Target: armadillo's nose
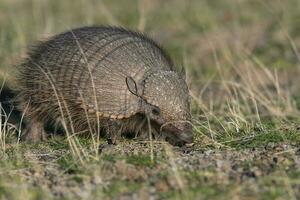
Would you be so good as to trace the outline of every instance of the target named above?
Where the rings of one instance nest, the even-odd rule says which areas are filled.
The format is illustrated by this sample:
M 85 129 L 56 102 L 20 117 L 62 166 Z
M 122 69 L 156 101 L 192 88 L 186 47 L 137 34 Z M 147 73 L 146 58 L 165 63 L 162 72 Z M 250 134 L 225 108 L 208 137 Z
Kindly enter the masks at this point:
M 184 142 L 182 143 L 189 144 L 193 143 L 193 135 L 190 131 L 189 133 L 181 133 L 179 136 L 180 139 L 178 139 Z
M 175 133 L 174 135 L 170 135 L 166 136 L 166 141 L 167 141 L 171 144 L 177 146 L 182 146 L 190 144 L 194 143 L 193 142 L 193 134 L 191 133 Z
M 185 123 L 180 126 L 179 127 L 177 123 L 174 127 L 174 125 L 168 125 L 165 129 L 169 131 L 167 135 L 166 140 L 172 144 L 178 146 L 182 146 L 184 145 L 193 143 L 193 138 L 192 127 L 190 124 L 186 123 Z

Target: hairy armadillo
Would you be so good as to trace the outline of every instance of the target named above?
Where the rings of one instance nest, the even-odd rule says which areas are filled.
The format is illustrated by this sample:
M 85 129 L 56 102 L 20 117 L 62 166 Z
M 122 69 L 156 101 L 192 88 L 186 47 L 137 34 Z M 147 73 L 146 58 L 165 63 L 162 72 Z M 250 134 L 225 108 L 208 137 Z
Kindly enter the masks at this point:
M 172 61 L 162 48 L 151 39 L 140 33 L 117 27 L 84 27 L 71 30 L 57 35 L 36 45 L 30 52 L 26 60 L 18 68 L 17 82 L 18 106 L 24 114 L 26 126 L 24 133 L 24 139 L 35 142 L 45 138 L 44 124 L 59 121 L 69 133 L 104 132 L 109 141 L 114 141 L 123 133 L 133 133 L 137 136 L 148 133 L 150 128 L 153 137 L 161 137 L 173 144 L 184 144 L 193 142 L 192 128 L 189 122 L 191 118 L 188 88 L 183 74 L 175 69 Z

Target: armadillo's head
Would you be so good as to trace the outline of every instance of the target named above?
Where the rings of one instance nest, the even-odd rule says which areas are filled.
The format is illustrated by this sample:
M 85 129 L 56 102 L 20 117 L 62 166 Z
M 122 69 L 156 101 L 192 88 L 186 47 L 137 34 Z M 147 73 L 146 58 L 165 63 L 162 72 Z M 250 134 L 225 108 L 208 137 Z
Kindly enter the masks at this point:
M 184 78 L 179 75 L 173 71 L 160 71 L 151 74 L 144 80 L 144 91 L 142 96 L 145 101 L 144 109 L 146 114 L 150 117 L 151 121 L 155 124 L 166 139 L 168 141 L 172 144 L 181 145 L 193 142 L 192 126 L 190 124 L 191 115 L 190 114 L 190 105 L 188 88 Z

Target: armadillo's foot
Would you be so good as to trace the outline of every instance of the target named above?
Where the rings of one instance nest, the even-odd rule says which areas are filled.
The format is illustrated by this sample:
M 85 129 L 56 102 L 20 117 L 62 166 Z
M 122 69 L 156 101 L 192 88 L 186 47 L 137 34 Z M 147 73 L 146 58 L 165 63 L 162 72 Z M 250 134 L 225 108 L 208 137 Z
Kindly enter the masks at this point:
M 107 144 L 111 145 L 115 145 L 117 144 L 117 140 L 118 136 L 117 132 L 113 131 L 115 130 L 111 128 L 109 132 L 108 131 L 106 136 Z
M 110 153 L 114 151 L 116 146 L 111 144 L 100 144 L 98 148 L 99 155 L 100 154 Z
M 155 132 L 154 133 L 154 129 L 151 133 L 151 136 L 148 130 L 145 131 L 140 133 L 134 138 L 135 140 L 140 142 L 145 141 L 155 140 L 156 141 L 163 141 L 164 139 Z
M 117 143 L 117 141 L 118 137 L 122 134 L 120 133 L 121 131 L 121 125 L 120 123 L 116 121 L 113 121 L 109 123 L 106 129 L 106 135 L 107 143 L 110 144 L 116 145 Z
M 44 123 L 33 120 L 26 125 L 27 126 L 21 139 L 28 142 L 32 143 L 36 143 L 38 142 L 46 139 L 46 133 L 44 129 Z

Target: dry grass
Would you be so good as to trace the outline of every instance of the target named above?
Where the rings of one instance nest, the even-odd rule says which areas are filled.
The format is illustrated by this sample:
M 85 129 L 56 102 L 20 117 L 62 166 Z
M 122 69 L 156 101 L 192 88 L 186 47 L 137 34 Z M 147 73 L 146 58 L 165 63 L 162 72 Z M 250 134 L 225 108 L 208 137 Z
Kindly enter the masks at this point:
M 90 128 L 91 139 L 87 140 L 77 136 L 74 130 L 68 130 L 65 124 L 72 124 L 68 113 L 63 113 L 65 102 L 59 101 L 62 119 L 67 135 L 66 139 L 58 137 L 37 145 L 24 144 L 14 139 L 13 135 L 20 134 L 20 128 L 13 125 L 8 120 L 10 115 L 1 108 L 0 135 L 0 171 L 4 174 L 0 181 L 0 197 L 5 199 L 74 198 L 82 199 L 124 197 L 156 198 L 199 199 L 226 198 L 245 199 L 249 198 L 276 199 L 299 199 L 299 158 L 298 154 L 300 113 L 299 77 L 300 73 L 300 33 L 297 28 L 300 3 L 296 0 L 283 1 L 233 0 L 221 2 L 192 0 L 188 1 L 177 0 L 173 1 L 150 0 L 132 1 L 73 1 L 23 0 L 19 1 L 3 0 L 0 4 L 0 58 L 1 74 L 12 74 L 5 76 L 9 85 L 14 86 L 12 67 L 25 55 L 26 47 L 38 38 L 45 38 L 56 33 L 83 25 L 100 24 L 119 25 L 146 32 L 162 43 L 177 63 L 186 67 L 193 105 L 193 124 L 196 141 L 194 148 L 178 149 L 151 140 L 146 142 L 124 141 L 111 149 L 99 151 L 99 145 L 105 142 Z M 46 78 L 51 82 L 51 74 L 44 72 Z M 56 97 L 60 101 L 61 94 L 56 93 Z

